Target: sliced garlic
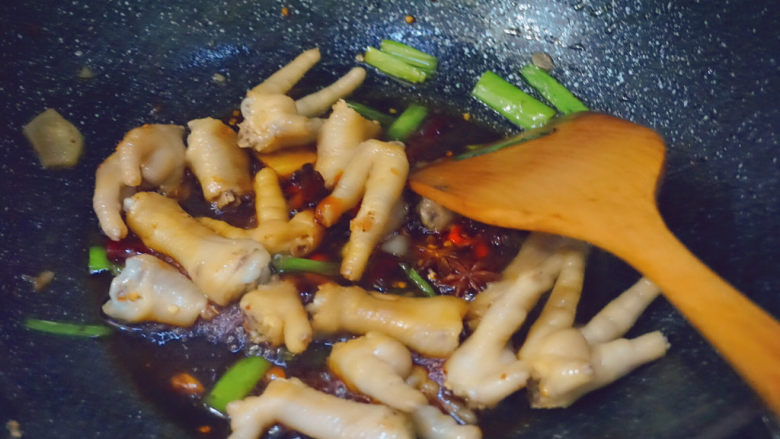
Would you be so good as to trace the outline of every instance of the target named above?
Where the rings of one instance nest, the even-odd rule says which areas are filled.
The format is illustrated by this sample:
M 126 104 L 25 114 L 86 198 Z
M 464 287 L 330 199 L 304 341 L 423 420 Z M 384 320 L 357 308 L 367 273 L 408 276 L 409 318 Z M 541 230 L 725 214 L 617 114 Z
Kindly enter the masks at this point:
M 75 126 L 60 115 L 56 110 L 48 108 L 23 127 L 23 133 L 31 143 L 37 154 L 41 163 L 44 168 L 69 167 L 75 166 L 81 154 L 83 147 L 83 136 Z

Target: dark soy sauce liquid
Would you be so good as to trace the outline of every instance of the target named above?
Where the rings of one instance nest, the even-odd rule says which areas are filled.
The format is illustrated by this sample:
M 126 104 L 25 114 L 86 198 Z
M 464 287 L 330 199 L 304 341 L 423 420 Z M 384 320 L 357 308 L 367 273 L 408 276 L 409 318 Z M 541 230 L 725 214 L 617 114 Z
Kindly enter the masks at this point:
M 248 354 L 253 355 L 261 354 L 284 368 L 288 376 L 297 376 L 316 388 L 353 399 L 362 399 L 344 388 L 342 383 L 328 373 L 324 363 L 334 340 L 313 342 L 307 351 L 293 359 L 287 358 L 277 350 L 252 345 L 241 329 L 241 319 L 236 304 L 223 309 L 216 322 L 199 322 L 192 328 L 170 328 L 160 324 L 120 325 L 121 333 L 109 338 L 110 351 L 116 360 L 117 368 L 135 384 L 139 392 L 153 407 L 178 423 L 195 438 L 223 438 L 229 435 L 229 424 L 225 418 L 209 410 L 202 400 L 217 380 L 234 362 Z M 432 112 L 419 131 L 405 142 L 412 170 L 416 163 L 431 161 L 444 156 L 459 153 L 468 145 L 483 144 L 497 140 L 499 136 L 490 130 L 466 121 L 462 117 Z M 522 233 L 512 231 L 504 231 L 464 220 L 463 229 L 472 234 L 486 234 L 486 241 L 493 249 L 493 270 L 500 272 L 519 247 Z M 192 215 L 206 215 L 223 219 L 238 226 L 249 227 L 254 225 L 252 200 L 248 200 L 238 209 L 217 213 L 204 202 L 196 181 L 189 175 L 190 194 L 181 204 Z M 398 258 L 376 251 L 360 284 L 365 288 L 393 292 L 399 281 L 408 281 L 397 267 Z M 407 190 L 405 196 L 411 211 L 403 228 L 415 247 L 433 243 L 439 244 L 446 238 L 423 230 L 413 211 L 419 197 Z M 203 385 L 205 392 L 199 397 L 176 392 L 170 383 L 171 377 L 180 373 L 189 373 Z M 340 224 L 333 227 L 318 251 L 335 256 L 346 238 L 349 218 L 345 218 Z M 264 437 L 285 438 L 305 437 L 280 427 L 274 427 Z M 311 300 L 317 285 L 300 286 L 302 299 L 306 302 Z M 100 290 L 97 296 L 107 298 L 109 280 L 107 276 L 104 281 L 91 283 Z M 448 285 L 437 285 L 440 294 L 449 294 Z M 369 101 L 365 102 L 385 111 L 390 107 Z M 409 263 L 417 264 L 415 252 L 411 252 Z M 289 183 L 282 181 L 282 187 Z M 259 386 L 253 393 L 259 393 Z

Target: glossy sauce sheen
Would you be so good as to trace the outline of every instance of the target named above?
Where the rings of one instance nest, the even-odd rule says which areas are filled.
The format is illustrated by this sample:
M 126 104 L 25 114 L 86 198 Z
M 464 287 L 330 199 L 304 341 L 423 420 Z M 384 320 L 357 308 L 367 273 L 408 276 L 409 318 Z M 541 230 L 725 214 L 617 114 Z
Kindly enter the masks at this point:
M 111 338 L 111 348 L 121 369 L 136 383 L 140 392 L 154 402 L 158 408 L 193 433 L 193 437 L 220 438 L 229 435 L 229 424 L 225 419 L 209 411 L 201 400 L 227 368 L 244 355 L 261 355 L 283 368 L 287 376 L 296 376 L 317 389 L 346 398 L 366 402 L 369 398 L 352 392 L 326 369 L 325 363 L 332 343 L 344 338 L 314 341 L 304 354 L 295 357 L 284 350 L 253 344 L 241 329 L 242 315 L 236 304 L 218 310 L 217 316 L 207 322 L 201 319 L 191 328 L 172 328 L 153 323 L 125 326 L 112 321 L 123 330 L 123 334 Z M 420 197 L 407 190 L 403 195 L 411 210 L 399 232 L 408 236 L 411 243 L 409 252 L 403 260 L 388 253 L 375 251 L 359 284 L 363 288 L 397 294 L 419 295 L 398 263 L 406 262 L 425 277 L 429 269 L 436 274 L 431 284 L 437 292 L 471 299 L 490 281 L 494 280 L 516 253 L 523 236 L 521 232 L 500 229 L 460 218 L 450 230 L 434 233 L 422 226 L 415 209 Z M 460 152 L 466 145 L 484 143 L 499 138 L 496 134 L 456 117 L 433 113 L 416 133 L 406 141 L 406 151 L 411 165 Z M 247 198 L 237 207 L 218 212 L 205 202 L 196 179 L 188 172 L 186 176 L 186 197 L 180 203 L 191 215 L 216 217 L 237 226 L 250 228 L 255 225 L 253 198 Z M 280 183 L 293 213 L 313 207 L 327 195 L 320 175 L 309 164 Z M 348 239 L 351 212 L 328 230 L 322 244 L 310 257 L 338 262 L 341 248 Z M 107 242 L 109 257 L 118 262 L 137 253 L 154 253 L 132 236 L 117 243 Z M 309 303 L 324 278 L 318 275 L 283 275 L 293 278 L 303 303 Z M 190 374 L 206 391 L 200 395 L 177 391 L 171 380 L 177 374 Z M 431 360 L 415 355 L 415 362 L 429 370 L 431 378 L 442 384 L 441 360 Z M 274 427 L 264 437 L 283 438 L 305 437 L 280 427 Z M 109 276 L 102 275 L 98 288 L 107 296 Z M 259 394 L 267 382 L 262 381 L 252 393 Z M 253 162 L 253 173 L 263 165 Z

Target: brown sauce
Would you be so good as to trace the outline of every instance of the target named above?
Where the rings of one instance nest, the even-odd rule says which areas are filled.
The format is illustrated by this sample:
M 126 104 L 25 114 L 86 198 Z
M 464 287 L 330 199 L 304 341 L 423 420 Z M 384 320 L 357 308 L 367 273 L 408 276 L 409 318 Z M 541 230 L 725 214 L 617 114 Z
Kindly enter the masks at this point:
M 170 379 L 178 374 L 187 374 L 198 381 L 207 392 L 230 365 L 244 355 L 260 355 L 283 368 L 287 376 L 296 376 L 315 388 L 341 397 L 367 402 L 368 398 L 351 391 L 324 366 L 331 344 L 339 339 L 317 340 L 302 354 L 293 357 L 286 349 L 253 344 L 242 330 L 242 316 L 237 304 L 215 309 L 218 315 L 209 321 L 199 320 L 192 328 L 173 328 L 160 324 L 123 325 L 113 321 L 123 332 L 111 338 L 110 347 L 118 367 L 157 408 L 191 432 L 193 437 L 222 438 L 229 434 L 228 422 L 205 406 L 200 396 L 177 391 Z M 400 266 L 403 261 L 429 279 L 438 294 L 456 295 L 470 300 L 484 288 L 486 283 L 495 279 L 516 253 L 523 238 L 522 232 L 499 229 L 460 217 L 449 231 L 435 233 L 425 228 L 413 210 L 420 198 L 407 189 L 404 196 L 411 209 L 399 233 L 407 235 L 412 247 L 404 259 L 375 250 L 359 286 L 392 294 L 418 294 Z M 411 165 L 459 152 L 465 145 L 486 143 L 497 139 L 495 133 L 457 117 L 433 112 L 417 133 L 405 142 Z M 239 206 L 218 211 L 204 201 L 196 179 L 189 172 L 181 205 L 192 215 L 218 218 L 240 227 L 255 226 L 253 199 L 247 197 Z M 280 183 L 292 211 L 312 208 L 327 195 L 320 176 L 308 165 Z M 340 250 L 349 237 L 349 213 L 341 221 L 329 229 L 323 242 L 311 257 L 338 262 Z M 110 258 L 119 261 L 138 253 L 153 253 L 136 238 L 130 237 L 118 243 L 107 243 Z M 294 279 L 304 303 L 310 302 L 324 277 L 317 275 L 295 275 Z M 443 380 L 442 361 L 414 355 L 414 362 L 428 369 L 430 378 L 440 384 Z M 305 438 L 278 425 L 264 436 L 271 438 Z M 99 287 L 106 299 L 109 279 L 106 275 Z M 253 393 L 258 394 L 267 383 L 261 382 Z M 253 170 L 263 166 L 255 161 Z

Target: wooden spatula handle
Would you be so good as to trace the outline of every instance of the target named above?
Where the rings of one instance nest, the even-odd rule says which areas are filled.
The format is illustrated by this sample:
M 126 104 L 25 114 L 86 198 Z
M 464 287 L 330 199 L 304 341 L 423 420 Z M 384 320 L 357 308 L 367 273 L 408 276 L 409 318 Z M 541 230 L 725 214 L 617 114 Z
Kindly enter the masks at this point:
M 709 269 L 681 243 L 668 229 L 659 216 L 651 220 L 654 227 L 642 227 L 643 233 L 626 233 L 623 249 L 610 249 L 653 281 L 662 289 L 664 295 L 719 352 L 767 403 L 775 413 L 780 414 L 780 323 Z

